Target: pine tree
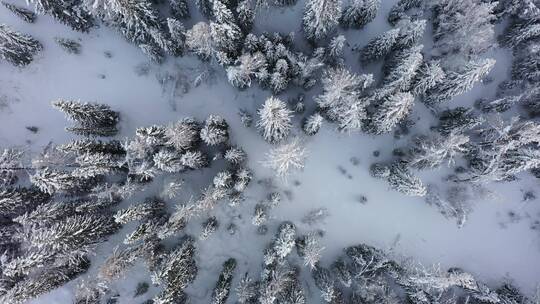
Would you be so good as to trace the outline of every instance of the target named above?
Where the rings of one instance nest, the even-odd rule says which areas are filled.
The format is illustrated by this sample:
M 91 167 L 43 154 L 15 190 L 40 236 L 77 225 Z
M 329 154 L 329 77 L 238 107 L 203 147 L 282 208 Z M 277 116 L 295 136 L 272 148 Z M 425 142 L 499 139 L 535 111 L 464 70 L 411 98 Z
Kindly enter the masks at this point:
M 408 116 L 414 104 L 414 96 L 407 92 L 405 93 L 397 93 L 386 98 L 377 108 L 372 117 L 370 129 L 373 132 L 377 134 L 381 134 L 390 132 L 402 121 Z
M 215 51 L 210 25 L 205 22 L 199 22 L 186 32 L 185 37 L 185 42 L 187 47 L 198 56 L 203 60 L 207 60 L 211 58 Z
M 185 36 L 186 32 L 184 27 L 182 23 L 175 19 L 171 18 L 167 18 L 167 23 L 168 33 L 170 37 L 170 41 L 174 56 L 179 56 L 183 54 L 185 47 Z
M 331 268 L 337 279 L 344 287 L 349 288 L 352 284 L 352 276 L 348 266 L 343 258 L 339 258 L 333 263 Z
M 76 250 L 83 253 L 87 247 L 102 242 L 106 236 L 112 234 L 118 230 L 118 226 L 110 217 L 102 215 L 73 215 L 61 221 L 56 222 L 49 227 L 39 228 L 33 231 L 29 238 L 29 242 L 31 246 L 40 249 L 48 250 L 59 253 L 65 253 Z
M 420 20 L 410 21 L 409 20 L 398 23 L 398 27 L 400 28 L 400 34 L 396 42 L 395 49 L 399 50 L 411 47 L 418 43 L 423 36 L 427 24 L 426 20 Z
M 209 19 L 212 17 L 213 1 L 209 0 L 196 0 L 195 3 L 201 14 Z
M 233 277 L 236 266 L 236 260 L 232 258 L 223 263 L 223 268 L 220 274 L 216 285 L 212 293 L 211 300 L 211 304 L 223 304 L 226 302 L 230 292 Z
M 302 127 L 304 131 L 306 134 L 311 136 L 317 134 L 320 129 L 322 125 L 323 121 L 323 117 L 318 113 L 314 113 L 305 119 L 304 123 Z
M 287 255 L 291 253 L 295 245 L 295 235 L 296 233 L 294 224 L 287 222 L 282 222 L 278 228 L 278 231 L 276 235 L 272 244 L 272 252 L 275 254 L 275 258 L 279 260 L 283 260 Z
M 478 54 L 486 50 L 495 45 L 494 36 L 494 26 L 495 16 L 493 12 L 497 3 L 472 0 L 449 1 L 443 0 L 437 0 L 432 3 L 434 11 L 436 12 L 434 20 L 434 34 L 435 46 L 444 53 L 455 53 L 466 58 L 470 55 Z
M 470 90 L 475 84 L 478 81 L 488 74 L 495 64 L 495 60 L 491 59 L 483 59 L 485 60 L 471 61 L 459 71 L 452 71 L 448 72 L 444 81 L 435 87 L 426 94 L 424 101 L 427 105 L 433 106 L 452 99 L 453 97 L 464 93 Z
M 224 158 L 230 163 L 234 165 L 238 165 L 243 163 L 246 160 L 247 156 L 245 152 L 241 148 L 235 147 L 231 147 L 225 151 Z
M 291 121 L 292 111 L 289 110 L 284 102 L 275 97 L 269 97 L 258 111 L 258 112 L 260 118 L 256 125 L 261 132 L 265 140 L 271 143 L 278 143 L 288 136 L 292 127 Z
M 342 65 L 344 61 L 343 54 L 343 50 L 347 42 L 345 36 L 339 35 L 333 38 L 332 38 L 328 45 L 324 51 L 325 55 L 324 56 L 324 61 L 331 65 Z
M 64 113 L 69 119 L 78 123 L 84 126 L 95 127 L 115 127 L 119 119 L 119 113 L 111 110 L 109 106 L 103 104 L 89 103 L 83 103 L 75 101 L 58 100 L 52 103 L 53 106 Z
M 114 136 L 118 133 L 118 129 L 115 127 L 107 127 L 109 126 L 103 127 L 87 126 L 81 125 L 75 125 L 77 126 L 70 127 L 66 127 L 65 130 L 69 132 L 73 133 L 77 135 L 89 137 L 110 137 Z
M 160 64 L 164 62 L 164 54 L 162 50 L 157 44 L 150 43 L 148 44 L 139 44 L 138 46 L 145 55 L 153 62 L 157 64 Z
M 198 270 L 195 259 L 195 253 L 194 240 L 190 237 L 186 237 L 181 242 L 173 251 L 165 255 L 157 268 L 152 275 L 152 281 L 156 284 L 162 285 L 166 291 L 176 290 L 180 291 L 187 287 L 192 282 L 195 280 Z
M 30 176 L 30 181 L 43 192 L 49 194 L 53 194 L 57 192 L 66 192 L 76 188 L 78 184 L 75 177 L 70 174 L 66 172 L 60 171 L 55 171 L 48 168 L 44 168 L 44 169 L 36 171 L 34 175 Z
M 50 197 L 48 194 L 40 191 L 36 188 L 26 188 L 19 187 L 15 188 L 10 188 L 0 189 L 0 212 L 7 216 L 13 216 L 18 215 L 31 210 L 36 206 L 44 203 L 48 201 Z
M 213 15 L 216 21 L 210 22 L 210 32 L 213 43 L 217 51 L 224 54 L 224 59 L 218 59 L 221 63 L 230 64 L 232 60 L 229 58 L 237 58 L 239 49 L 241 46 L 241 40 L 243 39 L 243 35 L 240 29 L 235 22 L 234 16 L 229 8 L 219 0 L 215 0 L 213 3 Z
M 183 171 L 185 168 L 182 163 L 182 155 L 176 151 L 172 150 L 167 150 L 163 149 L 154 155 L 153 160 L 156 167 L 161 170 L 166 172 L 173 173 L 177 173 Z
M 203 141 L 208 145 L 212 146 L 221 144 L 227 142 L 229 138 L 228 123 L 222 117 L 215 115 L 210 115 L 205 121 L 204 125 L 200 132 L 200 136 Z
M 414 8 L 419 8 L 423 5 L 423 0 L 399 0 L 391 9 L 388 16 L 388 22 L 393 25 L 396 25 L 398 22 L 400 20 L 409 18 L 406 13 L 406 11 L 407 11 Z
M 114 216 L 115 223 L 124 224 L 134 221 L 146 219 L 149 219 L 155 216 L 157 213 L 162 212 L 165 206 L 163 202 L 157 199 L 149 199 L 144 202 L 127 207 L 129 208 L 118 210 Z
M 419 137 L 414 141 L 414 145 L 410 150 L 410 154 L 408 163 L 411 167 L 419 169 L 429 169 L 439 167 L 445 160 L 450 165 L 454 163 L 454 159 L 457 154 L 465 153 L 467 151 L 466 146 L 469 142 L 469 136 L 451 133 L 444 137 L 440 136 L 424 137 Z
M 317 104 L 331 120 L 337 121 L 341 130 L 347 131 L 360 130 L 363 120 L 366 116 L 366 107 L 369 100 L 361 97 L 361 93 L 373 84 L 374 80 L 372 74 L 356 75 L 343 68 L 326 70 L 322 79 L 323 89 L 323 93 L 315 98 Z
M 385 75 L 383 81 L 383 87 L 377 90 L 376 95 L 380 98 L 398 91 L 409 91 L 419 68 L 422 63 L 423 57 L 421 50 L 423 49 L 423 45 L 418 45 L 418 46 L 396 52 L 390 59 L 385 62 Z
M 266 158 L 262 165 L 273 170 L 278 177 L 285 178 L 295 170 L 300 170 L 304 168 L 305 160 L 307 156 L 307 150 L 303 147 L 298 139 L 293 139 L 290 143 L 284 144 L 270 150 L 270 152 L 266 154 Z
M 206 240 L 207 239 L 217 230 L 219 226 L 219 222 L 217 221 L 216 217 L 212 216 L 202 223 L 202 230 L 199 238 L 202 240 Z
M 329 270 L 319 265 L 318 264 L 312 272 L 312 275 L 314 280 L 317 287 L 321 292 L 321 296 L 325 302 L 330 303 L 333 301 L 336 296 L 335 280 Z
M 341 15 L 341 0 L 308 0 L 306 3 L 303 18 L 303 28 L 305 36 L 308 40 L 317 41 L 325 38 L 333 31 L 334 31 L 339 22 L 339 19 Z
M 471 108 L 457 107 L 457 108 L 446 110 L 440 113 L 439 118 L 439 124 L 435 129 L 443 135 L 447 135 L 451 133 L 459 134 L 474 128 L 480 125 L 484 122 L 484 119 L 480 116 L 474 113 L 474 112 Z
M 103 141 L 88 139 L 77 139 L 65 144 L 61 145 L 57 147 L 60 151 L 68 153 L 73 153 L 79 156 L 89 153 L 100 153 L 120 156 L 125 154 L 126 152 L 119 141 L 114 140 L 110 141 Z
M 252 0 L 243 0 L 239 2 L 237 8 L 236 6 L 237 20 L 238 24 L 244 33 L 250 33 L 252 29 L 255 18 L 256 13 L 255 12 L 252 4 Z
M 390 166 L 389 176 L 387 178 L 391 188 L 406 195 L 413 196 L 419 196 L 421 197 L 426 195 L 426 188 L 419 179 L 411 174 L 404 164 L 400 163 L 395 163 Z
M 381 1 L 379 0 L 351 0 L 351 3 L 345 7 L 342 14 L 340 22 L 342 26 L 360 29 L 375 19 L 377 13 L 380 7 Z
M 41 14 L 48 14 L 60 22 L 71 27 L 72 29 L 83 32 L 88 32 L 94 25 L 94 21 L 92 17 L 85 7 L 82 6 L 80 1 L 71 1 L 49 0 L 29 0 L 28 3 L 34 4 L 37 12 Z
M 241 89 L 251 86 L 252 79 L 256 77 L 257 73 L 262 69 L 266 68 L 267 66 L 266 58 L 264 56 L 261 52 L 256 52 L 252 54 L 248 53 L 243 54 L 236 60 L 239 64 L 236 66 L 229 66 L 227 69 L 227 77 L 230 83 L 234 86 Z
M 112 253 L 103 263 L 99 268 L 98 277 L 108 282 L 111 282 L 123 278 L 129 269 L 134 266 L 135 262 L 139 259 L 141 254 L 137 247 L 128 247 L 122 250 L 119 249 L 119 247 L 115 247 Z
M 529 40 L 535 39 L 540 36 L 540 22 L 532 20 L 530 21 L 516 21 L 508 27 L 503 37 L 502 42 L 507 46 L 512 47 L 516 47 Z
M 374 61 L 383 57 L 387 55 L 395 46 L 397 41 L 400 36 L 400 31 L 399 27 L 388 31 L 380 35 L 369 41 L 367 45 L 362 48 L 360 52 L 360 61 L 367 62 Z
M 26 22 L 30 23 L 34 23 L 37 17 L 35 13 L 25 8 L 21 7 L 2 1 L 1 3 L 9 10 L 17 16 Z
M 86 153 L 76 157 L 75 162 L 80 166 L 70 173 L 75 177 L 90 178 L 110 173 L 115 170 L 119 169 L 119 160 L 112 155 L 103 153 Z
M 237 287 L 235 289 L 236 295 L 239 303 L 244 304 L 251 303 L 256 300 L 257 292 L 257 283 L 252 280 L 246 272 L 242 277 L 238 283 Z
M 198 169 L 206 167 L 210 164 L 209 163 L 207 156 L 200 151 L 187 151 L 182 155 L 181 160 L 182 165 L 188 168 L 193 169 Z
M 438 85 L 444 81 L 446 76 L 444 70 L 440 66 L 439 61 L 432 61 L 428 62 L 425 62 L 419 69 L 412 85 L 412 92 L 415 96 L 419 96 L 424 94 Z
M 226 170 L 225 171 L 221 171 L 217 173 L 214 177 L 213 182 L 214 187 L 217 188 L 224 189 L 228 189 L 232 187 L 233 181 L 233 175 L 230 171 Z
M 322 245 L 321 247 L 318 236 L 314 233 L 309 233 L 298 241 L 297 240 L 298 254 L 302 257 L 304 266 L 308 267 L 313 270 L 316 266 L 322 256 L 321 252 L 325 249 Z
M 187 1 L 185 0 L 169 0 L 169 3 L 172 17 L 176 19 L 180 19 L 189 18 L 190 14 Z
M 4 24 L 0 24 L 0 58 L 16 66 L 22 67 L 30 64 L 33 60 L 35 55 L 40 52 L 43 48 L 42 44 L 31 36 L 14 31 Z

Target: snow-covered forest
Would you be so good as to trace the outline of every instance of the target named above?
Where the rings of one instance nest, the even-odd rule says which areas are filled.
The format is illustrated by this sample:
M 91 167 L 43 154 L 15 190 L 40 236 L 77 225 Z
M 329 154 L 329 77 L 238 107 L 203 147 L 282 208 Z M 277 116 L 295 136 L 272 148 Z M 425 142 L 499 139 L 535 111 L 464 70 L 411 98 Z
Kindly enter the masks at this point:
M 379 304 L 540 304 L 540 81 L 540 0 L 2 0 L 0 4 L 0 303 L 147 304 L 211 303 L 306 304 L 316 303 Z

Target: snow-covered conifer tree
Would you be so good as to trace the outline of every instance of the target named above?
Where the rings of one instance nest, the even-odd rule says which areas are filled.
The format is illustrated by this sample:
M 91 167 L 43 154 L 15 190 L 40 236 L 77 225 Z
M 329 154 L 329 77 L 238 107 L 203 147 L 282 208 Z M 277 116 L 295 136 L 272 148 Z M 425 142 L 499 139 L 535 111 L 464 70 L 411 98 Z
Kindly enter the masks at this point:
M 424 100 L 425 104 L 432 106 L 449 100 L 456 96 L 464 93 L 472 89 L 476 82 L 480 80 L 489 73 L 495 64 L 495 60 L 491 59 L 482 59 L 480 60 L 472 61 L 465 65 L 458 71 L 451 71 L 446 74 L 445 80 L 426 93 Z
M 24 66 L 30 64 L 33 60 L 35 55 L 43 49 L 42 45 L 39 41 L 28 35 L 17 32 L 11 29 L 6 24 L 0 24 L 0 58 L 16 66 Z
M 244 33 L 249 33 L 252 29 L 256 14 L 253 7 L 253 0 L 241 0 L 236 7 L 237 19 L 238 24 Z
M 84 126 L 105 127 L 114 127 L 118 123 L 119 117 L 118 112 L 111 110 L 109 106 L 103 104 L 89 103 L 82 103 L 77 101 L 59 100 L 52 103 L 53 106 L 64 113 L 70 120 L 77 122 Z
M 252 303 L 252 301 L 255 301 L 257 294 L 257 283 L 252 280 L 246 272 L 242 277 L 238 283 L 237 287 L 235 289 L 236 295 L 239 303 L 243 304 Z
M 185 37 L 185 42 L 187 47 L 198 56 L 203 60 L 207 60 L 211 58 L 215 51 L 210 25 L 205 22 L 199 22 L 186 32 Z
M 182 172 L 185 168 L 182 162 L 182 155 L 176 151 L 163 149 L 161 150 L 153 156 L 153 160 L 156 167 L 161 170 L 167 172 L 172 173 Z
M 377 90 L 375 94 L 379 99 L 395 92 L 404 91 L 409 91 L 419 68 L 422 63 L 423 57 L 421 51 L 423 48 L 423 44 L 400 51 L 395 52 L 392 57 L 385 62 L 385 76 L 383 80 L 383 87 Z
M 414 96 L 408 92 L 404 93 L 400 92 L 385 98 L 377 108 L 372 117 L 370 128 L 371 131 L 377 134 L 387 133 L 392 131 L 397 125 L 399 123 L 407 117 L 413 106 L 414 102 Z
M 406 20 L 397 24 L 400 29 L 400 34 L 396 42 L 394 48 L 398 50 L 411 47 L 418 43 L 422 37 L 424 33 L 426 26 L 426 20 L 417 20 L 413 21 Z
M 231 258 L 224 262 L 223 267 L 218 280 L 214 289 L 212 292 L 211 300 L 211 304 L 224 304 L 227 300 L 229 296 L 230 291 L 235 268 L 236 268 L 236 259 Z
M 190 15 L 187 0 L 169 0 L 170 9 L 172 17 L 176 19 L 190 18 Z
M 118 210 L 114 216 L 115 223 L 124 224 L 134 221 L 146 219 L 150 218 L 157 213 L 162 211 L 165 206 L 164 203 L 159 200 L 155 199 L 149 199 L 144 202 L 127 207 L 129 208 Z
M 351 273 L 348 266 L 343 258 L 338 258 L 332 265 L 332 271 L 335 275 L 337 280 L 345 287 L 349 288 L 352 284 L 352 280 L 353 280 Z
M 242 163 L 246 160 L 247 156 L 245 152 L 241 148 L 235 147 L 231 147 L 225 151 L 224 158 L 230 163 L 234 165 L 238 165 Z
M 12 12 L 17 16 L 26 22 L 30 23 L 34 23 L 37 17 L 35 13 L 25 8 L 9 3 L 2 1 L 2 5 Z
M 209 238 L 218 228 L 219 227 L 219 223 L 214 215 L 210 217 L 202 223 L 202 229 L 201 233 L 199 237 L 201 240 L 205 240 Z
M 316 266 L 320 259 L 322 255 L 321 254 L 325 248 L 321 245 L 319 241 L 319 237 L 314 233 L 310 233 L 305 236 L 301 238 L 299 242 L 297 242 L 298 251 L 303 260 L 304 266 L 308 267 L 313 270 Z
M 233 66 L 229 66 L 227 69 L 227 77 L 230 83 L 234 86 L 241 89 L 243 88 L 250 87 L 252 80 L 260 70 L 266 68 L 267 64 L 266 59 L 261 52 L 256 52 L 252 54 L 248 53 L 242 54 L 237 60 L 239 65 Z
M 336 296 L 336 291 L 335 280 L 330 270 L 319 265 L 318 264 L 312 272 L 312 275 L 314 280 L 317 287 L 321 292 L 321 296 L 324 301 L 328 303 L 332 303 L 332 302 Z
M 70 173 L 75 177 L 89 178 L 110 173 L 116 170 L 120 167 L 118 158 L 110 154 L 102 153 L 86 153 L 76 157 L 75 162 L 80 166 Z
M 259 117 L 259 121 L 257 122 L 257 126 L 262 133 L 265 140 L 271 143 L 278 143 L 287 137 L 292 127 L 291 121 L 292 111 L 289 110 L 284 102 L 275 97 L 269 97 L 258 111 Z
M 367 98 L 361 98 L 361 93 L 373 84 L 374 80 L 371 74 L 356 75 L 343 68 L 327 70 L 322 77 L 323 93 L 315 98 L 317 104 L 328 116 L 332 120 L 337 121 L 341 130 L 348 131 L 359 130 L 366 115 L 366 107 L 369 102 Z
M 209 161 L 206 155 L 202 152 L 198 150 L 196 151 L 188 151 L 183 154 L 181 158 L 181 161 L 182 165 L 191 169 L 198 169 L 206 167 L 209 165 Z
M 307 152 L 298 139 L 294 139 L 289 143 L 283 144 L 270 150 L 270 152 L 266 154 L 266 159 L 263 163 L 264 166 L 274 170 L 276 175 L 283 178 L 287 177 L 294 170 L 299 170 L 304 168 L 305 160 L 307 156 Z
M 444 81 L 445 77 L 445 72 L 440 66 L 439 61 L 433 60 L 435 61 L 425 62 L 419 69 L 412 85 L 412 91 L 415 96 L 419 96 L 424 94 L 428 91 L 432 89 L 439 84 Z
M 395 25 L 400 20 L 409 18 L 406 13 L 406 11 L 407 11 L 414 8 L 419 8 L 423 5 L 423 0 L 399 0 L 391 9 L 388 16 L 388 22 L 393 25 Z
M 90 14 L 82 4 L 80 1 L 71 1 L 49 0 L 28 0 L 27 2 L 34 5 L 37 12 L 41 14 L 48 14 L 60 22 L 71 27 L 72 29 L 83 32 L 88 32 L 94 25 L 94 21 Z
M 225 171 L 221 171 L 217 173 L 214 177 L 213 182 L 214 187 L 217 188 L 223 189 L 227 189 L 231 187 L 233 183 L 233 175 L 230 171 L 226 170 Z
M 215 115 L 210 115 L 205 121 L 204 125 L 200 132 L 200 136 L 204 143 L 211 146 L 218 145 L 227 142 L 229 138 L 228 124 L 225 119 L 219 116 Z
M 468 58 L 469 54 L 474 55 L 482 52 L 495 45 L 494 28 L 494 24 L 495 16 L 493 12 L 497 3 L 488 2 L 473 0 L 462 0 L 456 1 L 436 0 L 431 3 L 437 13 L 434 19 L 434 34 L 435 46 L 440 49 L 443 53 L 454 53 Z
M 174 50 L 173 55 L 178 56 L 182 54 L 185 48 L 185 35 L 186 33 L 184 25 L 179 21 L 173 18 L 167 18 L 167 23 L 168 33 L 170 38 L 171 49 Z
M 323 117 L 318 113 L 314 113 L 305 119 L 305 120 L 302 127 L 305 133 L 309 135 L 315 135 L 320 129 L 322 125 L 323 121 Z
M 195 253 L 194 240 L 190 237 L 185 237 L 177 247 L 163 257 L 156 270 L 152 274 L 152 282 L 163 286 L 165 290 L 176 290 L 180 291 L 187 287 L 192 282 L 195 280 L 198 270 L 195 259 Z
M 474 113 L 473 109 L 469 108 L 461 107 L 457 107 L 457 108 L 446 110 L 439 114 L 439 125 L 436 127 L 437 131 L 444 135 L 449 135 L 447 134 L 454 133 L 459 134 L 474 128 L 482 124 L 484 121 L 483 117 Z
M 36 171 L 34 175 L 30 176 L 30 181 L 37 187 L 42 191 L 48 194 L 53 194 L 57 192 L 65 192 L 73 189 L 77 187 L 78 185 L 77 179 L 67 172 L 59 171 L 52 170 L 48 168 L 44 168 L 44 169 Z
M 338 25 L 341 14 L 341 0 L 308 0 L 306 3 L 303 18 L 303 30 L 305 35 L 308 40 L 317 41 L 326 38 L 336 27 Z
M 165 129 L 164 136 L 167 144 L 173 147 L 179 151 L 185 151 L 197 148 L 200 141 L 199 131 L 200 133 L 200 127 L 198 122 L 191 118 L 185 118 L 177 122 L 169 125 Z
M 344 10 L 343 10 L 340 22 L 342 26 L 348 27 L 360 29 L 375 19 L 377 13 L 380 7 L 381 1 L 379 0 L 351 0 L 349 4 L 345 6 Z
M 387 178 L 389 184 L 391 188 L 406 195 L 413 196 L 425 196 L 427 191 L 426 187 L 422 183 L 419 178 L 415 177 L 407 168 L 404 164 L 400 163 L 395 163 L 390 166 L 389 176 Z
M 411 167 L 419 169 L 425 169 L 438 167 L 445 161 L 447 161 L 449 165 L 454 163 L 454 159 L 457 154 L 464 153 L 467 151 L 466 146 L 469 142 L 469 137 L 461 134 L 450 133 L 445 136 L 419 137 L 415 140 L 414 145 L 410 150 L 410 154 L 408 163 Z
M 272 250 L 274 253 L 276 258 L 280 260 L 284 259 L 293 249 L 295 245 L 295 237 L 296 233 L 294 224 L 288 222 L 284 222 L 279 225 L 278 231 L 274 240 L 272 244 Z
M 227 60 L 218 60 L 222 63 L 231 64 L 231 58 L 235 58 L 239 56 L 238 51 L 241 45 L 241 40 L 243 35 L 239 27 L 236 25 L 234 16 L 229 8 L 225 4 L 218 0 L 213 0 L 213 15 L 216 21 L 210 22 L 210 32 L 213 43 L 218 52 L 225 54 Z
M 388 31 L 376 37 L 368 42 L 368 44 L 361 49 L 360 58 L 362 61 L 367 62 L 374 61 L 383 57 L 387 55 L 394 48 L 397 41 L 400 36 L 400 31 L 399 27 Z

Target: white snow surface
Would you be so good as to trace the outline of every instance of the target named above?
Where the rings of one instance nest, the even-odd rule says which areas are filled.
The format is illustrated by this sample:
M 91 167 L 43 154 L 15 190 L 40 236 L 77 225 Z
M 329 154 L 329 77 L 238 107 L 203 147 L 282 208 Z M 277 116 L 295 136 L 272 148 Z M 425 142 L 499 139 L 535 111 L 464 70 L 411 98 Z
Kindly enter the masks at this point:
M 20 69 L 0 60 L 0 100 L 8 102 L 0 111 L 0 147 L 20 146 L 36 155 L 50 141 L 60 144 L 74 137 L 63 129 L 69 123 L 60 112 L 50 106 L 51 101 L 59 98 L 106 103 L 121 113 L 121 133 L 118 138 L 133 136 L 137 127 L 172 122 L 188 116 L 203 120 L 210 114 L 219 114 L 229 122 L 232 135 L 231 142 L 243 148 L 249 154 L 248 166 L 253 169 L 255 178 L 247 191 L 245 204 L 233 209 L 224 203 L 212 212 L 220 221 L 219 230 L 206 241 L 197 241 L 199 273 L 196 280 L 187 290 L 193 303 L 207 303 L 223 262 L 229 257 L 235 257 L 239 261 L 233 287 L 245 270 L 257 277 L 261 269 L 262 250 L 271 239 L 280 221 L 289 220 L 296 224 L 300 234 L 319 229 L 324 231 L 323 264 L 329 264 L 346 246 L 363 243 L 390 250 L 399 256 L 410 257 L 424 264 L 439 263 L 445 268 L 457 266 L 471 272 L 480 279 L 495 285 L 508 278 L 530 295 L 540 281 L 540 232 L 530 228 L 540 217 L 538 200 L 522 202 L 523 192 L 538 189 L 538 180 L 528 175 L 520 176 L 520 181 L 488 185 L 493 194 L 475 202 L 471 216 L 464 227 L 458 228 L 454 221 L 445 219 L 436 208 L 426 204 L 423 199 L 407 197 L 389 189 L 386 182 L 369 177 L 369 167 L 372 163 L 391 159 L 392 149 L 407 145 L 407 139 L 396 140 L 390 135 L 341 134 L 327 122 L 315 137 L 306 137 L 300 129 L 301 118 L 314 108 L 313 96 L 320 92 L 320 85 L 306 93 L 307 113 L 295 116 L 294 134 L 301 137 L 309 153 L 304 170 L 291 176 L 286 180 L 273 179 L 271 184 L 258 182 L 272 177 L 272 172 L 260 165 L 270 147 L 254 127 L 246 128 L 241 124 L 237 112 L 242 107 L 253 114 L 271 93 L 254 87 L 240 92 L 227 82 L 223 69 L 215 64 L 203 63 L 194 57 L 170 58 L 161 66 L 150 63 L 138 48 L 128 43 L 115 30 L 102 26 L 86 34 L 75 32 L 45 16 L 39 16 L 36 24 L 26 24 L 4 8 L 0 6 L 0 21 L 19 31 L 33 35 L 44 44 L 44 51 L 30 66 Z M 380 70 L 380 64 L 362 68 L 351 49 L 355 44 L 364 45 L 372 37 L 390 28 L 385 20 L 389 9 L 394 2 L 385 0 L 376 20 L 361 30 L 344 31 L 349 44 L 346 51 L 348 68 L 355 72 L 374 72 Z M 303 2 L 299 1 L 293 8 L 271 8 L 259 15 L 256 31 L 297 31 L 296 40 L 304 40 L 300 31 Z M 479 95 L 493 95 L 496 85 L 506 77 L 510 60 L 508 50 L 499 50 L 489 53 L 498 61 L 490 75 L 496 80 L 486 85 L 477 85 L 471 92 L 452 101 L 452 105 L 471 105 Z M 130 271 L 125 278 L 114 285 L 114 290 L 122 296 L 119 303 L 139 303 L 159 291 L 155 286 L 144 296 L 133 299 L 132 295 L 137 282 L 150 280 L 147 271 L 140 264 Z M 282 193 L 284 199 L 278 207 L 270 211 L 269 233 L 259 236 L 250 219 L 255 204 L 274 191 Z M 198 194 L 201 187 L 210 183 L 218 167 L 186 174 L 183 198 L 168 202 L 171 207 L 177 202 Z M 161 86 L 157 79 L 166 73 L 192 82 L 200 73 L 212 71 L 216 74 L 198 87 L 192 85 L 187 93 L 174 90 L 171 83 Z M 77 280 L 31 302 L 36 303 L 71 303 Z M 128 225 L 98 248 L 92 268 L 87 277 L 133 227 Z M 433 116 L 423 105 L 417 104 L 410 118 L 419 121 L 413 130 L 426 130 L 433 121 Z M 80 55 L 67 54 L 54 42 L 53 37 L 80 39 L 82 50 Z M 314 208 L 326 208 L 331 216 L 313 226 L 302 223 L 301 218 Z M 425 183 L 441 183 L 445 172 L 432 171 L 419 174 Z M 198 235 L 203 218 L 191 221 L 186 232 Z M 318 293 L 312 284 L 307 287 L 310 303 L 319 303 Z M 230 222 L 238 224 L 238 232 L 232 236 L 225 230 Z M 155 193 L 149 190 L 120 205 L 125 205 Z M 285 100 L 296 95 L 299 91 L 290 90 L 278 97 Z M 511 210 L 523 220 L 512 222 L 507 215 Z M 25 126 L 38 126 L 39 132 L 33 135 Z M 137 71 L 146 66 L 149 72 L 141 75 Z M 362 195 L 369 200 L 364 204 L 358 201 Z M 309 272 L 304 267 L 303 276 L 309 279 Z M 188 28 L 196 21 L 196 17 L 187 22 Z M 235 296 L 232 292 L 228 303 L 234 303 Z M 112 52 L 112 59 L 105 56 L 104 51 Z M 382 152 L 378 158 L 372 154 L 375 150 Z M 352 158 L 359 159 L 359 164 L 353 164 Z

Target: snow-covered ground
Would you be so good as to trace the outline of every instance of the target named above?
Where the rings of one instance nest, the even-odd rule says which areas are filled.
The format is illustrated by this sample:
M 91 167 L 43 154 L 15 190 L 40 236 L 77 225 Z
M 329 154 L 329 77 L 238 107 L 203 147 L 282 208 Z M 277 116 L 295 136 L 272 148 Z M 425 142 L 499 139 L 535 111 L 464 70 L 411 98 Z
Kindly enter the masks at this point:
M 237 272 L 260 272 L 263 248 L 269 242 L 281 220 L 291 220 L 302 233 L 319 229 L 324 231 L 323 263 L 330 263 L 345 246 L 364 243 L 391 250 L 397 255 L 411 257 L 424 264 L 439 263 L 445 268 L 456 266 L 469 271 L 488 283 L 496 283 L 509 278 L 530 295 L 540 282 L 540 206 L 537 200 L 523 202 L 523 194 L 538 189 L 538 180 L 526 174 L 517 182 L 489 184 L 490 194 L 474 202 L 473 210 L 467 223 L 461 229 L 420 198 L 411 198 L 390 190 L 385 182 L 369 177 L 369 167 L 373 162 L 388 160 L 394 148 L 406 146 L 407 139 L 395 140 L 391 135 L 377 136 L 339 133 L 333 125 L 326 124 L 315 137 L 305 137 L 300 130 L 301 115 L 296 115 L 294 132 L 300 137 L 309 153 L 304 170 L 283 180 L 272 178 L 272 173 L 260 164 L 270 147 L 254 127 L 246 128 L 241 124 L 237 112 L 241 108 L 254 114 L 270 93 L 256 88 L 239 91 L 229 84 L 221 67 L 201 62 L 195 57 L 170 58 L 161 66 L 149 62 L 139 49 L 125 41 L 113 30 L 103 26 L 86 34 L 75 32 L 45 16 L 39 16 L 36 24 L 27 24 L 0 6 L 0 21 L 19 31 L 33 35 L 44 44 L 44 51 L 30 66 L 21 69 L 0 61 L 0 101 L 6 105 L 0 108 L 0 147 L 20 146 L 36 154 L 49 142 L 62 143 L 73 137 L 63 129 L 68 124 L 62 114 L 50 106 L 51 101 L 61 98 L 105 103 L 121 113 L 121 138 L 133 135 L 137 127 L 155 124 L 166 124 L 190 115 L 202 121 L 210 114 L 219 114 L 230 123 L 232 142 L 245 149 L 249 157 L 248 166 L 254 171 L 255 181 L 246 193 L 248 200 L 238 209 L 222 204 L 216 213 L 221 223 L 219 230 L 209 240 L 197 243 L 200 272 L 194 284 L 187 291 L 194 303 L 207 303 L 221 265 L 228 257 L 236 257 L 240 263 Z M 361 68 L 352 47 L 363 45 L 371 38 L 391 27 L 385 22 L 388 9 L 396 1 L 383 1 L 384 5 L 376 19 L 361 31 L 351 30 L 345 32 L 349 45 L 346 51 L 350 70 L 357 72 L 375 72 L 381 67 L 376 65 Z M 303 2 L 299 1 L 292 9 L 270 8 L 259 21 L 256 29 L 274 31 L 299 31 Z M 507 72 L 510 52 L 498 49 L 493 55 L 498 61 L 490 75 L 496 80 L 489 85 L 478 85 L 468 95 L 457 98 L 453 103 L 471 105 L 478 96 L 492 94 L 497 83 L 504 79 Z M 255 204 L 274 191 L 281 192 L 285 200 L 270 212 L 272 216 L 268 234 L 260 237 L 250 220 Z M 138 281 L 149 281 L 148 274 L 142 266 L 136 266 L 115 288 L 123 296 L 118 303 L 135 303 L 131 295 Z M 219 168 L 211 168 L 189 174 L 183 199 L 197 194 Z M 75 281 L 41 297 L 31 303 L 68 303 L 72 300 Z M 82 45 L 82 53 L 78 55 L 67 54 L 54 42 L 53 37 L 79 39 Z M 417 104 L 411 118 L 417 122 L 415 129 L 426 129 L 434 119 L 423 105 Z M 98 249 L 94 260 L 101 261 L 132 227 L 128 226 Z M 300 221 L 308 211 L 324 207 L 330 215 L 323 221 L 311 226 Z M 442 172 L 426 172 L 420 175 L 425 183 L 442 183 Z M 307 109 L 315 108 L 312 97 L 321 91 L 318 85 L 306 94 Z M 238 225 L 238 232 L 231 236 L 225 229 L 231 221 Z M 190 222 L 187 232 L 200 230 L 201 219 Z M 281 99 L 295 97 L 297 92 L 286 92 Z M 195 87 L 194 82 L 199 75 L 204 79 L 201 85 Z M 29 125 L 40 129 L 36 134 L 26 130 Z M 188 90 L 175 84 L 188 83 Z M 148 189 L 139 199 L 152 194 Z M 167 76 L 173 77 L 168 82 L 160 83 Z M 146 298 L 157 291 L 153 286 Z M 380 156 L 374 156 L 373 151 L 380 151 Z M 363 195 L 368 202 L 360 202 Z M 170 201 L 171 206 L 180 200 Z

